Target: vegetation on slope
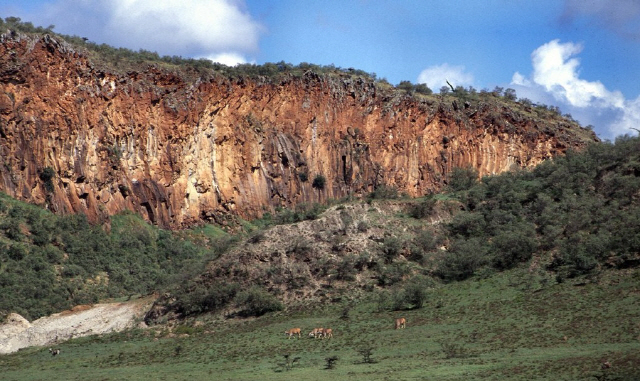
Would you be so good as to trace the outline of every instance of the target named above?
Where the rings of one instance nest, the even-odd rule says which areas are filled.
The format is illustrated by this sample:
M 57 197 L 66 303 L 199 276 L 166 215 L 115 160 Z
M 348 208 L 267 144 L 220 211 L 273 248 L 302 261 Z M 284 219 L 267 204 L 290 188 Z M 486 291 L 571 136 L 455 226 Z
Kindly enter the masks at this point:
M 311 299 L 328 301 L 341 295 L 385 290 L 389 309 L 419 308 L 423 302 L 424 290 L 437 283 L 463 280 L 473 276 L 482 277 L 526 263 L 532 270 L 545 275 L 547 285 L 582 276 L 595 282 L 603 269 L 637 267 L 640 262 L 640 139 L 624 137 L 613 143 L 595 143 L 582 153 L 571 152 L 534 168 L 476 180 L 473 170 L 457 169 L 449 181 L 451 193 L 416 199 L 381 200 L 399 197 L 394 188 L 380 187 L 367 199 L 334 206 L 322 215 L 323 206 L 299 206 L 297 210 L 286 210 L 242 226 L 243 234 L 233 236 L 210 227 L 187 232 L 168 232 L 150 226 L 131 213 L 112 217 L 110 232 L 88 224 L 83 216 L 61 217 L 0 195 L 0 283 L 3 289 L 0 310 L 3 314 L 15 311 L 31 319 L 83 303 L 92 303 L 105 298 L 162 292 L 171 296 L 159 304 L 167 308 L 154 317 L 161 318 L 168 310 L 180 316 L 219 311 L 241 315 L 258 315 L 283 308 L 280 303 Z
M 111 233 L 107 233 L 101 226 L 90 225 L 83 214 L 63 217 L 56 216 L 35 206 L 22 203 L 0 193 L 0 285 L 3 291 L 0 300 L 0 313 L 18 312 L 30 320 L 80 304 L 95 303 L 102 299 L 151 293 L 161 287 L 175 281 L 175 276 L 189 268 L 206 256 L 212 255 L 211 251 L 175 234 L 152 227 L 131 213 L 112 217 Z

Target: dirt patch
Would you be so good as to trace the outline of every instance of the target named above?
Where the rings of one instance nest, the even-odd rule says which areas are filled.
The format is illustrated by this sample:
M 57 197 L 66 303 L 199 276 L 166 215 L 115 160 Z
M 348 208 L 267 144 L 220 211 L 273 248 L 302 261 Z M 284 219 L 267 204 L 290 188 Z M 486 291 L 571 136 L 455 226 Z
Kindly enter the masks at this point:
M 9 319 L 7 323 L 0 326 L 0 354 L 11 353 L 25 347 L 53 345 L 72 338 L 111 332 L 118 332 L 132 327 L 138 323 L 143 315 L 149 310 L 154 298 L 146 298 L 124 303 L 107 303 L 91 305 L 80 305 L 69 310 L 38 319 L 30 323 L 16 314 L 13 319 Z
M 72 309 L 61 312 L 60 315 L 67 315 L 72 314 L 91 309 L 95 306 L 93 305 L 77 305 L 79 306 L 74 306 Z

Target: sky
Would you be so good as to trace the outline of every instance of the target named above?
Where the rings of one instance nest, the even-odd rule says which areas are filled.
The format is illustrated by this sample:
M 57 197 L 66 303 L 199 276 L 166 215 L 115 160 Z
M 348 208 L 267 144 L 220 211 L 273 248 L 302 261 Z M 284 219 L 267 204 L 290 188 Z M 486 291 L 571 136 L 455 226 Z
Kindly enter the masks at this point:
M 404 80 L 426 84 L 436 92 L 449 81 L 455 86 L 492 90 L 497 86 L 515 89 L 518 97 L 558 107 L 585 126 L 591 126 L 601 139 L 610 140 L 625 134 L 635 136 L 640 128 L 640 0 L 272 0 L 1 0 L 0 17 L 14 16 L 42 27 L 54 25 L 55 32 L 89 38 L 92 42 L 137 50 L 144 49 L 166 55 L 209 59 L 230 65 L 241 63 L 287 62 L 295 65 L 303 62 L 364 70 L 395 85 Z

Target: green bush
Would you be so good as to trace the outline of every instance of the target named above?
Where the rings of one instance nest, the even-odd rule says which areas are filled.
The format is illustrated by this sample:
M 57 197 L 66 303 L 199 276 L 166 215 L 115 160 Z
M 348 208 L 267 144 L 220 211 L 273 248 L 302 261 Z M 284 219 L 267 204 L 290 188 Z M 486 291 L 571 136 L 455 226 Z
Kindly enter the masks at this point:
M 175 307 L 177 311 L 185 316 L 207 312 L 212 312 L 217 311 L 223 308 L 233 301 L 241 287 L 237 283 L 218 282 L 208 285 L 193 281 L 190 281 L 176 293 L 176 302 Z
M 397 187 L 384 184 L 376 186 L 372 192 L 368 194 L 367 198 L 369 202 L 375 199 L 381 200 L 396 199 L 400 198 L 400 194 Z
M 391 263 L 401 252 L 403 248 L 403 242 L 399 238 L 393 237 L 389 237 L 384 239 L 381 249 L 382 254 L 384 259 L 387 264 Z
M 427 301 L 428 295 L 428 289 L 433 286 L 433 281 L 429 278 L 421 276 L 416 276 L 409 280 L 405 286 L 404 291 L 404 301 L 409 304 L 418 309 L 423 307 Z
M 449 251 L 439 262 L 436 269 L 435 274 L 445 281 L 459 281 L 464 280 L 474 275 L 475 271 L 487 263 L 487 248 L 484 239 L 472 238 L 470 239 L 458 239 L 453 242 Z
M 238 315 L 246 317 L 253 316 L 261 316 L 269 312 L 279 311 L 284 308 L 281 302 L 274 296 L 265 290 L 257 286 L 253 286 L 247 290 L 239 292 L 235 299 L 235 305 L 241 309 Z
M 54 189 L 53 178 L 55 178 L 56 173 L 54 169 L 50 167 L 45 167 L 40 173 L 39 177 L 43 181 L 45 189 L 51 193 Z
M 337 264 L 336 269 L 336 278 L 340 280 L 351 281 L 355 280 L 357 273 L 356 265 L 358 258 L 354 255 L 348 255 L 343 257 L 341 261 Z
M 409 215 L 414 218 L 418 219 L 422 219 L 431 216 L 434 207 L 436 203 L 435 198 L 429 197 L 418 203 L 414 203 L 409 206 Z
M 526 223 L 519 223 L 521 224 L 512 225 L 511 229 L 500 232 L 492 238 L 491 245 L 493 257 L 493 264 L 497 269 L 502 270 L 511 268 L 522 262 L 528 261 L 537 249 L 538 245 L 534 226 Z
M 383 286 L 390 286 L 401 282 L 407 277 L 411 274 L 411 269 L 407 263 L 408 262 L 396 262 L 392 264 L 387 266 L 382 266 L 377 268 L 378 272 L 377 277 L 378 285 Z
M 423 253 L 431 252 L 437 250 L 441 243 L 440 238 L 437 233 L 429 229 L 424 229 L 419 231 L 418 231 L 413 240 L 413 244 Z
M 481 237 L 486 236 L 487 231 L 485 218 L 483 214 L 479 213 L 465 212 L 457 213 L 452 221 L 447 226 L 450 233 L 453 237 L 462 237 L 466 238 L 475 237 Z
M 453 169 L 449 176 L 448 181 L 448 186 L 452 191 L 457 192 L 467 190 L 477 183 L 478 179 L 478 171 L 470 167 L 464 168 L 457 167 Z
M 317 174 L 314 178 L 312 183 L 312 187 L 318 190 L 324 190 L 326 183 L 326 178 L 322 175 L 321 174 Z

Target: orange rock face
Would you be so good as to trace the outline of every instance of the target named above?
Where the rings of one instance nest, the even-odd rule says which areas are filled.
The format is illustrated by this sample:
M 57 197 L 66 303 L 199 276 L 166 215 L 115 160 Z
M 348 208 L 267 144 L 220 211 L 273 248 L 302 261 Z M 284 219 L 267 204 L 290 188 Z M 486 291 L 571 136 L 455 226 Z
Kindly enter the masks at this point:
M 117 74 L 97 69 L 85 55 L 77 52 L 71 46 L 47 36 L 38 39 L 14 34 L 0 36 L 0 189 L 15 198 L 43 205 L 58 213 L 84 213 L 95 222 L 124 210 L 133 210 L 159 226 L 179 228 L 204 220 L 219 221 L 227 213 L 253 218 L 276 207 L 367 193 L 379 184 L 388 184 L 414 196 L 441 189 L 448 173 L 453 167 L 472 166 L 482 175 L 498 173 L 516 166 L 532 166 L 571 147 L 581 147 L 596 136 L 569 122 L 553 129 L 539 120 L 482 103 L 469 107 L 434 97 L 423 100 L 390 90 L 385 91 L 369 80 L 342 75 L 318 75 L 310 72 L 299 78 L 290 75 L 276 81 L 223 78 L 214 74 L 186 80 L 182 74 L 149 66 L 146 71 Z M 311 184 L 317 174 L 326 177 L 325 189 L 315 189 Z

